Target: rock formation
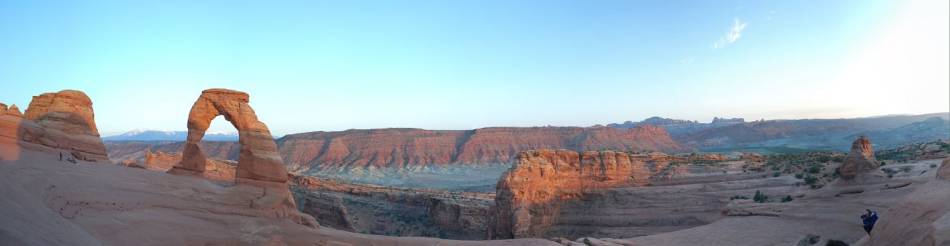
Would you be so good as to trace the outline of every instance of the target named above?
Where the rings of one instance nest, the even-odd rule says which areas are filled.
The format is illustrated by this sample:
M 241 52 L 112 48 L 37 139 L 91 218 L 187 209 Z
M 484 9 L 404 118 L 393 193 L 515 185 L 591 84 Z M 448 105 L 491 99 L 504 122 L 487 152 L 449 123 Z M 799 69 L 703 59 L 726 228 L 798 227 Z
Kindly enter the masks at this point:
M 235 176 L 235 181 L 263 184 L 268 183 L 286 185 L 287 173 L 272 136 L 264 123 L 258 120 L 255 113 L 248 103 L 249 95 L 243 92 L 224 89 L 210 89 L 204 90 L 190 111 L 188 122 L 188 137 L 184 148 L 182 160 L 169 172 L 203 175 L 206 169 L 208 158 L 198 145 L 215 116 L 223 115 L 239 132 L 240 153 Z
M 266 125 L 258 120 L 256 115 L 248 103 L 250 98 L 247 93 L 224 89 L 209 89 L 203 91 L 191 109 L 188 121 L 188 137 L 179 162 L 167 172 L 175 174 L 196 175 L 211 179 L 227 179 L 259 187 L 264 195 L 248 204 L 251 208 L 274 211 L 271 216 L 289 219 L 299 224 L 310 226 L 318 226 L 311 216 L 301 216 L 296 208 L 296 204 L 287 183 L 288 175 L 278 154 L 276 145 Z M 227 167 L 218 170 L 218 166 L 200 149 L 199 144 L 205 132 L 209 127 L 212 120 L 221 114 L 239 131 L 240 155 L 235 171 L 230 172 Z
M 19 117 L 22 117 L 22 114 L 17 106 L 14 104 L 8 107 L 6 104 L 0 103 L 0 115 L 11 115 Z
M 565 150 L 537 150 L 523 152 L 519 154 L 513 167 L 501 177 L 497 185 L 495 215 L 491 238 L 508 238 L 541 237 L 548 227 L 556 222 L 562 201 L 577 198 L 582 192 L 592 189 L 627 186 L 636 186 L 649 184 L 652 173 L 657 168 L 646 163 L 650 159 L 621 152 L 605 151 L 589 151 L 581 153 Z
M 853 142 L 851 150 L 844 162 L 839 168 L 839 173 L 843 179 L 853 179 L 859 174 L 867 172 L 876 169 L 879 165 L 875 159 L 874 152 L 869 139 L 863 136 L 862 136 Z
M 50 148 L 49 152 L 64 151 L 75 159 L 90 161 L 103 161 L 107 160 L 106 150 L 100 138 L 95 122 L 91 99 L 81 91 L 69 90 L 64 90 L 56 93 L 45 93 L 38 96 L 34 96 L 25 113 L 21 115 L 18 108 L 14 105 L 8 108 L 3 107 L 5 111 L 1 116 L 7 117 L 3 122 L 4 136 L 20 141 Z
M 147 150 L 143 161 L 144 165 L 143 166 L 147 169 L 163 171 L 167 171 L 174 167 L 174 165 L 181 161 L 181 154 L 170 154 L 160 151 L 154 152 Z
M 950 158 L 948 158 L 943 161 L 939 169 L 938 170 L 937 178 L 950 181 Z
M 950 159 L 945 159 L 939 169 L 937 177 L 919 187 L 912 193 L 905 196 L 902 201 L 889 209 L 874 228 L 866 245 L 873 246 L 908 245 L 950 245 L 950 207 L 947 203 L 950 199 Z
M 6 112 L 6 114 L 15 116 L 20 117 L 24 116 L 23 115 L 19 109 L 15 104 L 12 104 Z
M 628 129 L 620 129 L 605 127 L 537 127 L 521 128 L 511 127 L 483 128 L 472 130 L 375 129 L 367 130 L 350 130 L 339 132 L 317 132 L 292 134 L 278 140 L 282 156 L 291 169 L 306 170 L 310 168 L 327 169 L 339 169 L 396 167 L 396 168 L 432 165 L 461 164 L 493 164 L 510 163 L 518 152 L 542 148 L 565 149 L 580 151 L 608 149 L 620 151 L 677 151 L 681 149 L 662 128 L 646 125 Z
M 26 119 L 32 120 L 45 126 L 62 125 L 63 132 L 74 133 L 93 134 L 97 136 L 99 134 L 94 120 L 94 116 L 91 99 L 82 92 L 73 90 L 64 90 L 56 93 L 45 93 L 38 96 L 34 96 L 24 115 Z
M 160 151 L 153 152 L 147 149 L 144 159 L 140 161 L 132 160 L 125 160 L 125 161 L 137 164 L 133 167 L 140 167 L 146 169 L 164 172 L 171 169 L 182 160 L 182 153 L 168 153 Z M 224 181 L 233 181 L 235 178 L 236 166 L 236 162 L 229 160 L 222 160 L 211 158 L 206 159 L 207 166 L 203 174 L 203 177 L 213 180 Z

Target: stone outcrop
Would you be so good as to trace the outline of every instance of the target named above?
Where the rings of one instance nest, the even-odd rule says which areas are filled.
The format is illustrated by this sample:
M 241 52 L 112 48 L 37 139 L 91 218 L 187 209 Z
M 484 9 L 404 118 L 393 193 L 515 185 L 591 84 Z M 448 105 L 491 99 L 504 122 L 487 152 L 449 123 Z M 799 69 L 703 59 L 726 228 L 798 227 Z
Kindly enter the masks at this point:
M 17 106 L 0 107 L 4 112 L 0 116 L 5 117 L 3 121 L 3 135 L 12 139 L 49 148 L 49 152 L 60 152 L 79 160 L 94 161 L 104 161 L 108 159 L 105 148 L 100 138 L 96 125 L 91 100 L 83 92 L 74 90 L 64 90 L 56 93 L 45 93 L 38 96 L 34 96 L 25 113 L 21 115 Z
M 950 181 L 950 158 L 948 158 L 943 161 L 939 169 L 938 170 L 937 178 L 939 179 L 946 180 Z
M 906 195 L 901 202 L 887 210 L 886 217 L 882 217 L 871 233 L 866 245 L 873 246 L 908 245 L 950 245 L 950 207 L 947 203 L 950 199 L 950 167 L 950 159 L 944 160 L 936 178 L 915 189 L 913 193 Z
M 662 128 L 648 125 L 644 125 L 628 129 L 621 129 L 606 127 L 528 127 L 524 128 L 510 127 L 484 128 L 469 130 L 378 129 L 364 130 L 350 130 L 339 132 L 317 132 L 292 134 L 278 140 L 282 156 L 292 170 L 323 169 L 339 169 L 397 167 L 395 168 L 453 164 L 493 164 L 510 163 L 520 151 L 544 148 L 580 151 L 608 149 L 620 151 L 677 151 L 681 149 Z
M 861 136 L 853 142 L 851 150 L 844 162 L 839 168 L 839 173 L 843 179 L 853 179 L 858 175 L 875 169 L 879 167 L 879 165 L 874 156 L 874 152 L 870 141 L 867 137 Z
M 647 156 L 608 151 L 589 151 L 581 153 L 567 150 L 538 150 L 519 153 L 513 167 L 501 177 L 497 185 L 495 215 L 491 238 L 509 238 L 542 237 L 547 229 L 557 221 L 561 202 L 578 198 L 582 192 L 594 189 L 627 186 L 640 186 L 649 184 L 654 171 L 662 169 L 663 163 L 646 163 L 652 160 Z
M 160 151 L 153 152 L 147 149 L 144 159 L 140 161 L 126 160 L 136 164 L 135 167 L 139 167 L 151 170 L 164 172 L 169 170 L 182 160 L 182 153 L 168 153 Z M 209 158 L 204 172 L 203 177 L 213 180 L 224 181 L 233 181 L 235 178 L 236 166 L 236 162 L 229 160 L 222 160 L 211 158 Z
M 14 104 L 8 107 L 6 104 L 0 103 L 0 115 L 10 115 L 20 117 L 22 117 L 22 114 L 17 106 Z
M 270 183 L 274 184 L 285 185 L 287 180 L 287 173 L 280 156 L 277 151 L 277 147 L 266 125 L 258 119 L 255 113 L 248 103 L 249 95 L 243 92 L 224 89 L 210 89 L 204 90 L 190 111 L 188 122 L 188 137 L 184 147 L 182 160 L 169 172 L 203 175 L 206 170 L 208 156 L 198 147 L 201 140 L 213 119 L 222 114 L 239 132 L 240 153 L 235 176 L 235 181 L 262 184 Z
M 62 126 L 58 128 L 65 132 L 75 134 L 91 134 L 97 136 L 99 135 L 94 119 L 91 99 L 84 92 L 73 90 L 65 90 L 55 93 L 45 93 L 38 96 L 34 96 L 25 113 L 24 117 L 45 126 Z

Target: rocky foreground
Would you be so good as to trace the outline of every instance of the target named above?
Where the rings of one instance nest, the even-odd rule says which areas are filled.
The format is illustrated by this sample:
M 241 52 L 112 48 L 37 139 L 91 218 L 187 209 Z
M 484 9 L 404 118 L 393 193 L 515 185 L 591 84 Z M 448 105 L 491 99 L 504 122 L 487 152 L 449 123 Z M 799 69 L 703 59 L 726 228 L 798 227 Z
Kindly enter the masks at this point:
M 315 228 L 300 224 L 263 204 L 267 204 L 268 194 L 260 187 L 216 181 L 194 177 L 172 175 L 149 170 L 81 161 L 75 164 L 58 160 L 58 156 L 34 149 L 26 144 L 16 160 L 6 159 L 0 163 L 0 188 L 5 195 L 0 201 L 4 241 L 24 245 L 165 245 L 169 244 L 296 245 L 446 245 L 461 244 L 484 245 L 548 245 L 555 241 L 532 239 L 508 241 L 458 241 L 429 238 L 391 237 L 352 233 L 321 226 Z M 797 185 L 801 181 L 790 176 L 755 178 L 751 175 L 742 176 L 740 166 L 724 167 L 732 175 L 746 178 L 729 180 L 682 172 L 680 177 L 693 181 L 685 183 L 657 181 L 655 186 L 634 186 L 587 190 L 579 198 L 562 203 L 557 221 L 547 230 L 571 239 L 557 239 L 566 244 L 691 245 L 708 243 L 730 245 L 794 244 L 811 234 L 819 236 L 821 242 L 831 239 L 849 242 L 866 241 L 857 216 L 867 207 L 881 212 L 880 235 L 897 227 L 903 239 L 942 240 L 937 236 L 918 236 L 942 231 L 940 214 L 946 214 L 943 202 L 949 200 L 947 189 L 940 186 L 950 181 L 933 179 L 937 174 L 950 172 L 930 167 L 939 164 L 939 159 L 894 165 L 911 169 L 889 178 L 882 177 L 863 183 L 836 183 L 817 190 Z M 364 193 L 377 198 L 382 194 L 408 191 L 384 191 L 321 183 L 300 187 L 341 191 L 352 194 Z M 760 203 L 744 199 L 728 200 L 735 195 L 750 196 L 757 190 L 769 195 L 771 201 Z M 931 222 L 918 223 L 918 219 L 904 220 L 895 214 L 902 211 Z M 664 230 L 669 232 L 636 232 L 636 227 Z M 778 202 L 786 193 L 795 199 L 789 202 Z M 911 198 L 925 196 L 931 199 L 914 199 L 910 205 L 901 205 Z M 692 223 L 683 218 L 698 218 L 702 223 Z M 422 194 L 427 199 L 439 196 L 435 194 Z M 316 216 L 321 223 L 334 221 Z M 649 236 L 630 235 L 631 231 Z M 905 226 L 886 226 L 890 222 Z
M 277 209 L 284 206 L 274 203 L 282 200 L 281 192 L 251 185 L 218 182 L 196 177 L 172 175 L 148 170 L 81 161 L 74 163 L 59 160 L 57 155 L 18 146 L 1 145 L 2 148 L 19 148 L 18 157 L 14 159 L 3 158 L 0 164 L 0 216 L 0 243 L 12 245 L 551 245 L 556 243 L 538 239 L 497 241 L 455 241 L 430 238 L 392 237 L 352 233 L 323 227 L 300 224 L 293 218 L 306 215 L 298 212 Z
M 258 120 L 247 104 L 247 94 L 225 90 L 206 90 L 195 104 L 189 119 L 191 149 L 178 158 L 171 156 L 153 156 L 153 164 L 176 160 L 168 172 L 155 172 L 170 165 L 122 166 L 100 161 L 105 155 L 95 127 L 90 99 L 79 91 L 65 91 L 35 97 L 25 117 L 7 108 L 0 118 L 0 190 L 5 196 L 0 197 L 0 243 L 14 245 L 551 245 L 551 241 L 539 240 L 476 241 L 454 241 L 426 238 L 399 238 L 350 233 L 321 227 L 313 217 L 298 210 L 287 181 L 288 176 L 266 127 Z M 218 114 L 223 114 L 236 125 L 241 132 L 241 161 L 234 165 L 232 174 L 218 180 L 210 179 L 208 167 L 210 162 L 196 145 L 211 119 Z

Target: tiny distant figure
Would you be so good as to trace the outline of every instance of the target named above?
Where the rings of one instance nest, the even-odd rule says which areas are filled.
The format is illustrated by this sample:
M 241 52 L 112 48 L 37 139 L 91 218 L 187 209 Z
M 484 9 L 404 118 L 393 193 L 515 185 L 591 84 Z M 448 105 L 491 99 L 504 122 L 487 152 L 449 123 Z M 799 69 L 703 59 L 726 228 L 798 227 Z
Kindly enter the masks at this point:
M 59 161 L 63 161 L 63 157 L 62 152 L 59 152 Z
M 866 209 L 867 213 L 862 215 L 861 217 L 863 221 L 863 227 L 868 234 L 870 234 L 870 233 L 878 219 L 878 217 L 877 213 L 868 209 Z

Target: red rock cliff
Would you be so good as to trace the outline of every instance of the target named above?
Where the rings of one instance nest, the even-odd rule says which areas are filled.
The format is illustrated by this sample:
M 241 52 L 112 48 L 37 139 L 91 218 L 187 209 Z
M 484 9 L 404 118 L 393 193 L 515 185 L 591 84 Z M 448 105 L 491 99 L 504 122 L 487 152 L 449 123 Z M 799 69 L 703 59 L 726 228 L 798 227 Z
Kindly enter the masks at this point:
M 350 130 L 339 132 L 314 132 L 289 135 L 278 141 L 282 157 L 293 171 L 313 167 L 327 168 L 342 167 L 356 168 L 373 166 L 378 167 L 401 167 L 423 165 L 509 163 L 519 151 L 548 148 L 579 151 L 594 150 L 641 151 L 645 150 L 676 151 L 681 149 L 679 145 L 673 141 L 665 130 L 654 126 L 646 125 L 630 129 L 620 129 L 604 127 L 576 127 L 484 128 L 464 131 L 458 130 L 386 129 L 358 130 Z
M 613 187 L 647 185 L 655 170 L 661 170 L 660 163 L 653 163 L 649 156 L 610 151 L 589 151 L 581 153 L 567 150 L 537 150 L 519 153 L 513 167 L 501 177 L 497 185 L 495 215 L 491 237 L 496 239 L 531 237 L 541 237 L 547 228 L 556 222 L 559 211 L 559 202 L 575 198 L 586 190 Z

